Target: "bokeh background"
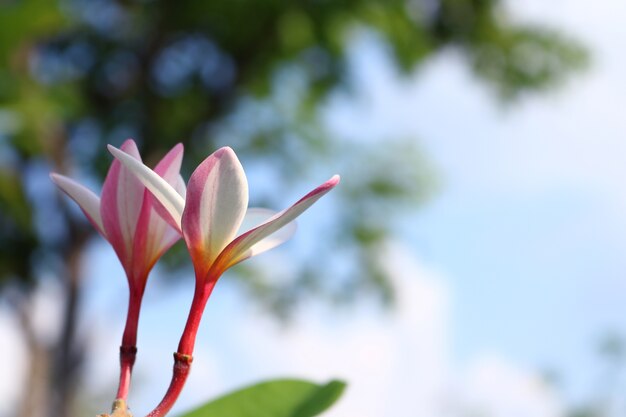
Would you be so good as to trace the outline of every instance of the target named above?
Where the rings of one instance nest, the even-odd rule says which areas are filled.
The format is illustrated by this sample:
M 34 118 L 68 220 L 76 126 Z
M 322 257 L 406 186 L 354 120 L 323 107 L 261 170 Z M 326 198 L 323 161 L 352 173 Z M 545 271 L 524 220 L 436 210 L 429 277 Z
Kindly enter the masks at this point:
M 134 138 L 150 164 L 178 141 L 186 144 L 184 175 L 220 145 L 233 146 L 248 173 L 252 205 L 281 209 L 336 172 L 343 183 L 302 217 L 295 238 L 285 246 L 229 271 L 216 287 L 203 319 L 191 377 L 177 407 L 179 412 L 239 386 L 270 377 L 297 376 L 321 381 L 335 377 L 347 380 L 350 388 L 329 417 L 626 417 L 624 354 L 626 283 L 626 153 L 624 108 L 626 63 L 626 3 L 620 0 L 505 1 L 501 0 L 219 0 L 205 1 L 115 0 L 1 0 L 0 5 L 0 356 L 0 416 L 69 417 L 106 412 L 116 388 L 118 347 L 126 310 L 126 283 L 113 251 L 91 228 L 75 205 L 55 190 L 48 178 L 49 171 L 64 173 L 98 191 L 111 159 L 104 145 Z M 194 281 L 184 249 L 178 244 L 157 267 L 148 284 L 139 330 L 139 353 L 130 404 L 136 415 L 144 415 L 158 402 L 169 381 L 172 358 L 190 301 Z

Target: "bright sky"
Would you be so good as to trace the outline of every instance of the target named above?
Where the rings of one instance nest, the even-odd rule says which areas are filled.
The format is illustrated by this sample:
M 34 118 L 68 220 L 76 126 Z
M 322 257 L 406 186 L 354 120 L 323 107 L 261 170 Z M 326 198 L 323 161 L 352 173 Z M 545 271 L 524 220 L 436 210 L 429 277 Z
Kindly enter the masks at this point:
M 552 94 L 527 99 L 507 111 L 499 109 L 483 87 L 477 84 L 452 51 L 442 55 L 413 78 L 399 82 L 393 69 L 385 63 L 385 51 L 370 44 L 354 53 L 361 94 L 356 103 L 352 97 L 337 97 L 328 114 L 333 126 L 350 138 L 416 137 L 443 177 L 442 193 L 406 226 L 416 254 L 442 273 L 452 290 L 451 326 L 453 362 L 461 367 L 481 352 L 495 352 L 525 367 L 557 371 L 564 378 L 566 398 L 575 401 L 595 393 L 600 375 L 595 346 L 608 331 L 625 332 L 626 320 L 623 309 L 626 293 L 625 267 L 626 189 L 625 139 L 626 121 L 621 111 L 626 90 L 626 56 L 621 43 L 626 32 L 621 18 L 626 15 L 626 3 L 605 1 L 591 9 L 586 1 L 515 2 L 514 13 L 520 20 L 541 21 L 575 34 L 590 46 L 593 56 L 593 68 Z
M 348 380 L 350 389 L 330 417 L 443 417 L 463 408 L 489 411 L 493 417 L 559 417 L 564 403 L 592 396 L 600 375 L 595 356 L 596 342 L 608 330 L 626 333 L 626 246 L 622 243 L 626 234 L 626 155 L 624 100 L 626 96 L 626 55 L 624 51 L 626 3 L 620 0 L 598 2 L 593 8 L 584 0 L 529 0 L 514 3 L 517 18 L 549 23 L 584 39 L 593 53 L 593 66 L 557 92 L 527 99 L 503 112 L 450 51 L 437 58 L 412 78 L 399 81 L 383 50 L 372 37 L 357 42 L 353 56 L 357 97 L 334 96 L 328 107 L 329 126 L 348 140 L 415 136 L 438 171 L 444 184 L 435 199 L 420 211 L 407 217 L 405 239 L 390 243 L 384 257 L 400 295 L 397 313 L 387 315 L 363 305 L 350 315 L 341 315 L 314 304 L 303 308 L 291 327 L 282 328 L 250 306 L 225 277 L 209 302 L 201 330 L 192 375 L 177 410 L 181 410 L 219 393 L 266 377 L 299 376 L 323 380 L 336 376 Z M 152 407 L 169 382 L 171 357 L 186 316 L 192 277 L 187 288 L 148 285 L 140 332 L 140 351 L 131 403 L 138 416 Z M 88 299 L 92 303 L 83 321 L 100 360 L 89 369 L 90 388 L 114 391 L 118 343 L 124 312 L 111 317 L 105 314 L 126 289 L 113 252 L 102 242 L 95 242 L 90 253 Z M 566 383 L 561 391 L 549 389 L 538 376 L 545 368 L 561 373 Z M 0 384 L 0 416 L 7 412 L 12 387 Z M 279 261 L 283 255 L 279 249 L 254 261 L 263 266 Z M 42 328 L 54 314 L 54 305 L 42 298 Z M 0 313 L 0 326 L 8 332 L 16 325 Z M 2 337 L 0 352 L 18 349 Z M 315 222 L 314 208 L 300 222 Z
M 454 292 L 452 321 L 454 359 L 459 363 L 467 363 L 477 352 L 488 350 L 503 353 L 520 364 L 563 373 L 569 398 L 577 399 L 593 390 L 598 380 L 599 363 L 594 353 L 599 339 L 610 331 L 625 332 L 626 320 L 623 309 L 626 293 L 624 236 L 626 231 L 625 143 L 626 121 L 621 111 L 626 90 L 626 59 L 621 42 L 626 34 L 622 19 L 626 14 L 626 3 L 606 0 L 591 8 L 587 2 L 574 0 L 547 2 L 536 0 L 515 3 L 515 16 L 532 21 L 542 21 L 573 33 L 589 45 L 593 55 L 593 67 L 553 94 L 531 98 L 506 111 L 499 110 L 481 85 L 477 85 L 452 52 L 442 55 L 412 79 L 399 83 L 393 70 L 384 64 L 384 52 L 371 48 L 355 56 L 361 70 L 361 85 L 369 85 L 355 105 L 338 98 L 335 109 L 345 108 L 344 113 L 330 112 L 333 124 L 352 138 L 415 135 L 443 176 L 443 189 L 434 202 L 417 214 L 407 228 L 420 257 L 437 268 L 448 280 Z

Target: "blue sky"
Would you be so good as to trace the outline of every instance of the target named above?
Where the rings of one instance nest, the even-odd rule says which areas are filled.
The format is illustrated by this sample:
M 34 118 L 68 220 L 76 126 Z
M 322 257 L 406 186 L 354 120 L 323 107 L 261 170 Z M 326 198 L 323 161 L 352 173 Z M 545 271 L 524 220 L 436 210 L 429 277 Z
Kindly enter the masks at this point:
M 619 17 L 626 15 L 625 5 L 605 0 L 592 9 L 585 2 L 564 0 L 552 2 L 531 1 L 509 5 L 517 19 L 543 22 L 572 33 L 589 46 L 593 55 L 591 69 L 570 79 L 561 89 L 535 97 L 528 97 L 504 111 L 464 68 L 460 58 L 453 50 L 444 53 L 414 76 L 399 81 L 396 72 L 388 64 L 384 48 L 371 39 L 355 51 L 357 97 L 337 96 L 329 112 L 330 123 L 349 138 L 416 137 L 442 178 L 442 189 L 435 199 L 418 213 L 406 217 L 406 234 L 421 259 L 440 271 L 452 288 L 452 343 L 455 361 L 462 364 L 481 351 L 506 352 L 506 356 L 526 366 L 560 372 L 566 381 L 566 397 L 575 402 L 592 394 L 601 368 L 596 355 L 597 342 L 608 332 L 626 333 L 626 316 L 623 309 L 626 294 L 624 237 L 626 232 L 624 166 L 626 123 L 622 113 L 625 90 L 626 56 L 619 45 L 626 32 Z

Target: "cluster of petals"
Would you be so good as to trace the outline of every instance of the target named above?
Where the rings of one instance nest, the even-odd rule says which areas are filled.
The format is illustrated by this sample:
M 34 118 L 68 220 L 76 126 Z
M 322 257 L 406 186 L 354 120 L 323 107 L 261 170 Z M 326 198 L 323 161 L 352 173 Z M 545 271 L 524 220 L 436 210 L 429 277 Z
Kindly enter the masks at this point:
M 307 194 L 290 207 L 280 212 L 257 208 L 248 208 L 248 183 L 241 164 L 233 150 L 228 147 L 220 148 L 204 160 L 193 172 L 187 185 L 186 197 L 179 192 L 172 182 L 157 169 L 153 171 L 124 150 L 109 146 L 110 151 L 128 170 L 133 172 L 158 201 L 156 209 L 170 225 L 181 234 L 189 250 L 197 278 L 210 282 L 218 279 L 223 272 L 232 266 L 248 258 L 278 246 L 290 238 L 296 229 L 293 220 L 339 183 L 339 176 L 334 176 Z
M 111 244 L 124 268 L 131 286 L 135 285 L 142 290 L 149 272 L 156 262 L 180 237 L 178 231 L 167 223 L 157 212 L 154 197 L 129 169 L 116 160 L 112 164 L 104 181 L 101 198 L 84 186 L 65 176 L 52 173 L 51 178 L 56 185 L 77 203 L 97 231 Z M 183 147 L 179 143 L 157 164 L 154 171 L 156 175 L 182 198 L 185 194 L 185 185 L 179 173 L 182 161 Z M 141 159 L 135 142 L 129 139 L 122 144 L 121 148 L 128 157 L 141 164 Z

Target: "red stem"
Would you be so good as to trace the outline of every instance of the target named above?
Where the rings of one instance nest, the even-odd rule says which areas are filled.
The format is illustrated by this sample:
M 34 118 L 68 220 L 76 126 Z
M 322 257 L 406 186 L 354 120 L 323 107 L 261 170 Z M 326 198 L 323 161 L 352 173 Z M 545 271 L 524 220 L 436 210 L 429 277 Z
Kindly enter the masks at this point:
M 192 356 L 178 353 L 174 353 L 174 363 L 172 380 L 165 396 L 156 408 L 145 417 L 163 417 L 169 412 L 178 398 L 183 388 L 190 371 L 191 363 L 193 359 Z
M 195 290 L 187 321 L 179 343 L 178 352 L 174 353 L 174 363 L 172 380 L 168 389 L 165 395 L 157 407 L 145 417 L 163 417 L 168 413 L 178 398 L 183 388 L 190 371 L 196 337 L 204 309 L 215 284 L 215 280 L 211 280 L 197 279 Z
M 127 400 L 131 379 L 132 369 L 135 362 L 137 350 L 136 346 L 138 322 L 143 294 L 143 287 L 138 287 L 131 284 L 130 289 L 127 319 L 122 339 L 122 343 L 120 347 L 120 377 L 116 399 Z
M 209 297 L 215 285 L 215 280 L 205 280 L 197 279 L 194 294 L 187 321 L 179 342 L 178 353 L 189 355 L 193 354 L 196 336 L 205 307 Z

